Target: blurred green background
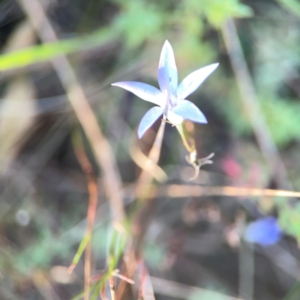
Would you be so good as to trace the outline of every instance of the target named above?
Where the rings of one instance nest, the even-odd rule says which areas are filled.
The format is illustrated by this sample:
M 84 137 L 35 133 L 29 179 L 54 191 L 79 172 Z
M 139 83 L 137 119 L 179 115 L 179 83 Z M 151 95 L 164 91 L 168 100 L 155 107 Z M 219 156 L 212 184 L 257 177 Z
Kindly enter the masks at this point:
M 206 166 L 195 184 L 212 186 L 225 185 L 259 188 L 286 188 L 300 191 L 300 3 L 296 0 L 254 0 L 250 1 L 226 0 L 167 0 L 163 1 L 123 0 L 39 0 L 59 38 L 59 42 L 43 43 L 41 36 L 37 35 L 21 5 L 22 1 L 2 0 L 0 4 L 0 43 L 2 54 L 0 58 L 0 165 L 0 299 L 71 299 L 83 291 L 83 261 L 80 262 L 72 275 L 66 273 L 85 231 L 88 196 L 86 178 L 76 158 L 73 140 L 74 132 L 83 131 L 68 101 L 66 92 L 49 60 L 67 55 L 100 125 L 113 150 L 124 186 L 135 181 L 140 171 L 131 158 L 129 150 L 141 117 L 151 105 L 124 91 L 110 86 L 111 82 L 135 80 L 157 86 L 157 68 L 162 45 L 167 38 L 174 50 L 180 80 L 193 71 L 208 64 L 219 62 L 220 66 L 189 99 L 201 109 L 208 119 L 208 125 L 194 125 L 194 132 L 200 157 L 215 152 L 214 164 Z M 236 197 L 220 195 L 215 197 L 157 198 L 154 217 L 145 239 L 144 255 L 151 275 L 187 285 L 187 293 L 169 293 L 155 280 L 154 289 L 157 299 L 230 299 L 226 295 L 247 299 L 268 300 L 298 300 L 298 280 L 300 254 L 297 243 L 300 239 L 300 209 L 296 199 Z M 238 86 L 245 84 L 244 78 L 235 75 L 224 39 L 224 26 L 233 19 L 255 91 L 255 101 L 266 122 L 261 128 L 261 134 L 270 131 L 272 141 L 286 170 L 270 168 L 253 129 L 253 115 L 242 100 L 246 95 L 239 91 Z M 101 184 L 102 172 L 97 164 L 89 143 L 84 136 L 84 147 L 99 179 L 99 200 L 93 240 L 92 273 L 97 275 L 105 266 L 107 240 L 110 230 L 109 207 Z M 240 240 L 242 225 L 263 213 L 276 215 L 287 235 L 280 244 L 269 248 L 253 247 Z M 160 162 L 168 177 L 168 183 L 187 183 L 192 171 L 185 161 L 186 152 L 175 129 L 167 123 Z M 158 127 L 158 122 L 138 144 L 144 153 L 148 152 Z M 283 183 L 278 179 L 278 173 L 285 173 Z

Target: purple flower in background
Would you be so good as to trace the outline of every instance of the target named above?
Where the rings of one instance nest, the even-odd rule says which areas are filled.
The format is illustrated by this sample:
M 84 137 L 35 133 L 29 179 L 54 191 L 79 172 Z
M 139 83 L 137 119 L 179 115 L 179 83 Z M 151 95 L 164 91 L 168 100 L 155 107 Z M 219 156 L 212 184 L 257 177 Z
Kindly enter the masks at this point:
M 250 223 L 247 227 L 244 234 L 244 238 L 249 242 L 253 243 L 257 243 L 264 246 L 267 246 L 275 244 L 281 239 L 282 235 L 282 231 L 279 226 L 276 218 L 274 217 L 264 217 L 266 218 L 262 218 Z
M 208 123 L 203 113 L 191 102 L 184 99 L 195 91 L 206 78 L 218 67 L 218 63 L 212 64 L 194 71 L 190 74 L 178 85 L 178 75 L 173 51 L 172 47 L 168 41 L 166 41 L 163 46 L 160 58 L 158 72 L 158 81 L 160 89 L 144 83 L 131 81 L 132 82 L 116 82 L 111 85 L 116 86 L 126 89 L 142 99 L 153 103 L 157 105 L 146 112 L 139 125 L 138 132 L 138 137 L 141 138 L 144 134 L 153 124 L 158 118 L 164 114 L 169 121 L 174 125 L 179 125 L 186 119 L 199 123 Z

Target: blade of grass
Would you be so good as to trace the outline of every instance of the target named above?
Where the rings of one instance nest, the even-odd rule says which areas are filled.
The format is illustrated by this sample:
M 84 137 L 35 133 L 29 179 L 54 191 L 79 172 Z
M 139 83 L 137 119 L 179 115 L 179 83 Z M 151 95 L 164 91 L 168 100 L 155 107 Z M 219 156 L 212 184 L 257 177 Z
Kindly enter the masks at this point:
M 91 290 L 93 294 L 96 293 L 96 297 L 98 295 L 99 291 L 99 287 L 100 283 L 98 282 L 94 283 L 91 286 Z M 71 300 L 78 300 L 83 299 L 84 295 L 84 292 L 81 292 L 81 293 L 72 298 Z
M 107 29 L 101 29 L 85 37 L 81 37 L 65 40 L 61 40 L 54 42 L 45 43 L 41 45 L 37 45 L 23 49 L 0 55 L 0 71 L 4 71 L 27 66 L 33 64 L 41 62 L 50 60 L 58 56 L 64 55 L 88 49 L 92 48 L 96 46 L 102 45 L 106 43 L 114 38 L 113 34 L 109 33 Z
M 91 244 L 92 234 L 94 223 L 96 211 L 98 196 L 97 178 L 94 173 L 93 168 L 85 152 L 81 135 L 79 131 L 75 131 L 73 138 L 73 143 L 76 157 L 84 173 L 85 173 L 88 187 L 89 199 L 88 209 L 87 216 L 87 223 L 86 236 L 88 237 L 86 245 L 85 258 L 85 265 L 84 271 L 85 275 L 84 286 L 85 294 L 84 299 L 89 300 L 89 291 L 91 271 Z
M 90 239 L 90 236 L 87 234 L 86 234 L 83 239 L 82 239 L 77 251 L 73 259 L 72 263 L 69 268 L 68 271 L 70 273 L 72 273 L 79 261 Z

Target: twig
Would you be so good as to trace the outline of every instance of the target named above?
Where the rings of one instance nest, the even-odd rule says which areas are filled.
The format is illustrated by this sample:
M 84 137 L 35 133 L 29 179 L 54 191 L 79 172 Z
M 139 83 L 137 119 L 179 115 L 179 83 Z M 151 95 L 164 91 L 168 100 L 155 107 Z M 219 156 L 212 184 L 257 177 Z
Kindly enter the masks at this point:
M 133 234 L 132 239 L 129 243 L 126 253 L 124 255 L 124 273 L 126 277 L 131 278 L 135 273 L 137 269 L 139 256 L 140 256 L 142 242 L 148 226 L 151 216 L 149 212 L 149 207 L 151 206 L 153 198 L 152 195 L 154 188 L 152 184 L 153 176 L 148 171 L 148 169 L 143 169 L 139 177 L 135 186 L 135 197 L 138 201 L 136 209 L 134 211 L 134 223 L 133 228 L 135 229 Z M 165 126 L 165 118 L 161 123 L 153 145 L 149 153 L 148 158 L 155 166 L 158 163 L 160 155 Z M 125 293 L 127 287 L 128 289 L 128 283 L 121 281 L 116 296 L 116 300 L 127 299 Z
M 152 283 L 150 278 L 149 273 L 146 266 L 144 261 L 141 260 L 140 265 L 141 263 L 141 273 L 142 273 L 140 277 L 141 277 L 140 284 L 139 299 L 148 300 L 155 300 L 154 292 Z
M 244 56 L 234 22 L 230 20 L 223 24 L 221 29 L 227 50 L 235 76 L 242 100 L 248 114 L 252 127 L 260 148 L 271 172 L 279 188 L 285 188 L 292 189 L 291 185 L 288 179 L 285 167 L 281 159 L 277 148 L 273 140 L 258 101 L 256 93 Z
M 91 264 L 91 241 L 92 233 L 95 217 L 98 197 L 98 193 L 97 180 L 95 175 L 93 171 L 93 168 L 84 150 L 82 142 L 77 140 L 78 134 L 74 140 L 74 147 L 76 156 L 81 167 L 86 176 L 88 188 L 89 196 L 89 201 L 87 217 L 87 224 L 86 235 L 88 236 L 88 240 L 85 251 L 85 257 L 84 272 L 85 276 L 84 285 L 84 300 L 89 300 L 90 288 Z
M 227 186 L 216 186 L 208 187 L 185 185 L 172 185 L 158 187 L 158 193 L 160 197 L 172 197 L 177 198 L 186 197 L 191 196 L 189 197 L 206 196 L 214 196 L 221 195 L 225 196 L 248 197 L 290 197 L 294 198 L 296 197 L 300 198 L 300 192 L 287 191 L 283 190 L 262 189 L 254 188 L 247 188 Z
M 165 116 L 162 121 L 156 136 L 155 140 L 151 149 L 149 153 L 148 158 L 153 164 L 157 165 L 159 160 L 164 132 L 165 128 Z M 140 185 L 146 184 L 151 182 L 153 180 L 153 176 L 147 172 L 147 170 L 142 169 L 142 172 L 139 177 L 137 181 L 136 188 L 136 196 L 137 198 L 142 200 L 149 195 L 149 191 L 145 190 L 144 188 L 140 188 Z
M 214 196 L 244 197 L 273 197 L 296 198 L 300 198 L 300 192 L 284 190 L 263 189 L 257 188 L 240 187 L 228 186 L 205 186 L 177 184 L 171 184 L 167 185 L 161 185 L 157 187 L 153 190 L 152 197 L 184 198 L 187 197 Z M 155 186 L 150 183 L 148 184 L 143 184 L 140 188 L 148 189 Z M 131 190 L 134 186 L 126 185 L 130 195 Z
M 249 244 L 244 243 L 246 242 L 241 242 L 239 249 L 239 295 L 240 297 L 245 299 L 246 300 L 251 300 L 253 299 L 254 287 L 254 250 L 253 245 Z
M 121 182 L 119 173 L 114 159 L 112 150 L 107 140 L 103 135 L 92 110 L 84 93 L 84 91 L 78 80 L 68 59 L 65 55 L 52 60 L 51 62 L 63 86 L 66 91 L 71 105 L 91 145 L 97 162 L 103 171 L 103 186 L 110 202 L 110 206 L 112 213 L 113 224 L 119 229 L 125 216 L 122 200 L 121 189 Z M 58 41 L 56 34 L 41 4 L 38 0 L 19 0 L 31 23 L 41 39 L 45 43 Z
M 131 157 L 136 164 L 142 169 L 147 172 L 155 179 L 159 182 L 162 182 L 166 181 L 167 177 L 166 173 L 154 162 L 147 157 L 141 150 L 138 146 L 135 139 L 134 138 L 130 144 L 129 152 Z

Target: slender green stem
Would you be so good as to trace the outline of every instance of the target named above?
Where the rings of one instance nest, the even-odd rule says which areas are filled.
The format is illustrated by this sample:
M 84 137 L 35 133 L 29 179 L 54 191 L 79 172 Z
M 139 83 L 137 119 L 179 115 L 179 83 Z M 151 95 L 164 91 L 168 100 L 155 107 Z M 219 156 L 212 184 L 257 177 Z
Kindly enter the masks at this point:
M 182 139 L 183 143 L 185 147 L 189 153 L 192 153 L 195 149 L 194 145 L 190 146 L 190 145 L 187 140 L 186 133 L 185 128 L 184 130 L 183 124 L 179 124 L 181 125 L 177 125 L 176 127 Z

